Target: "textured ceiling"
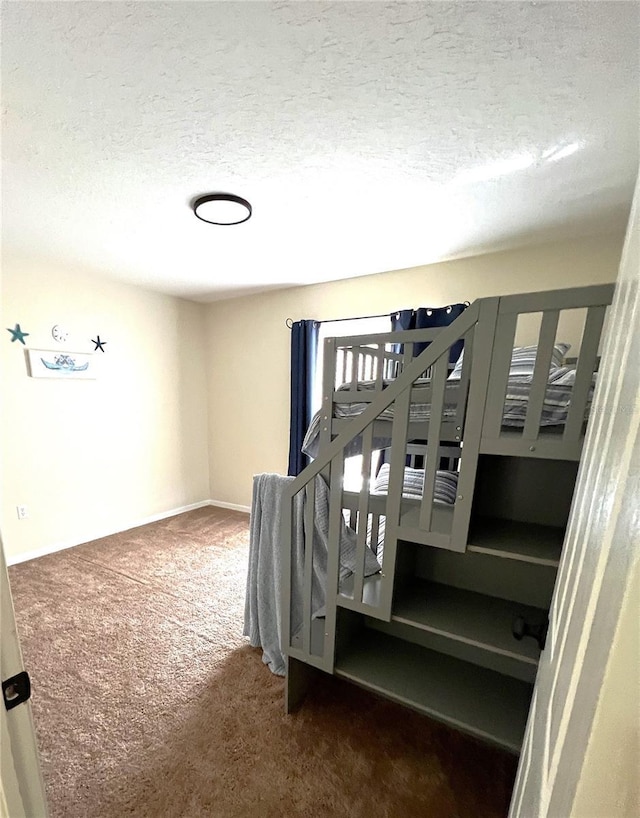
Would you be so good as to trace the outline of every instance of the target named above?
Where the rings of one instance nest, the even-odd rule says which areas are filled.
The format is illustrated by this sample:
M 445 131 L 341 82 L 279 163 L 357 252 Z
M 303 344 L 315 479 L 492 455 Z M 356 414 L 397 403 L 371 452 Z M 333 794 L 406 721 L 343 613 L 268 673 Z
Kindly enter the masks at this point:
M 626 2 L 414 2 L 410 3 L 154 2 L 7 2 L 2 9 L 3 195 L 3 249 L 5 261 L 21 256 L 105 274 L 190 298 L 209 300 L 267 288 L 357 276 L 558 237 L 624 228 L 638 163 L 638 4 Z M 220 190 L 238 193 L 253 202 L 252 220 L 237 227 L 215 227 L 197 221 L 187 205 L 196 194 Z

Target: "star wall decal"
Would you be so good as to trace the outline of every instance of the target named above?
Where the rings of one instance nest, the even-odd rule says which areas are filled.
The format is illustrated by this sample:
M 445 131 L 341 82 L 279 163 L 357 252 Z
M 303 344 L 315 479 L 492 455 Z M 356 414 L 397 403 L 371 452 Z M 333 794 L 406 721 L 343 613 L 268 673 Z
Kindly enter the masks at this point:
M 23 331 L 22 331 L 19 323 L 17 323 L 14 329 L 8 328 L 6 330 L 12 334 L 11 342 L 20 341 L 24 345 L 26 345 L 24 338 L 31 334 Z
M 99 335 L 97 335 L 96 339 L 91 339 L 95 346 L 94 351 L 100 350 L 104 353 L 105 351 L 104 346 L 107 342 L 103 340 L 101 340 Z

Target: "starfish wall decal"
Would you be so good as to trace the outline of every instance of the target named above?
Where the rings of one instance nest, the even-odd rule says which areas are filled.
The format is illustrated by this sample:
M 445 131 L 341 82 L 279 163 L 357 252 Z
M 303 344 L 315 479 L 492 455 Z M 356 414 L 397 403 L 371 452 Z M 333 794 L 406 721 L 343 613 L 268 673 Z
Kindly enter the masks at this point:
M 17 323 L 14 329 L 8 328 L 6 330 L 12 334 L 11 342 L 20 341 L 24 345 L 26 345 L 24 338 L 28 336 L 29 333 L 22 331 L 19 323 Z
M 99 335 L 97 335 L 96 339 L 91 339 L 95 346 L 94 351 L 97 351 L 98 349 L 104 353 L 105 352 L 104 345 L 108 342 L 101 340 Z

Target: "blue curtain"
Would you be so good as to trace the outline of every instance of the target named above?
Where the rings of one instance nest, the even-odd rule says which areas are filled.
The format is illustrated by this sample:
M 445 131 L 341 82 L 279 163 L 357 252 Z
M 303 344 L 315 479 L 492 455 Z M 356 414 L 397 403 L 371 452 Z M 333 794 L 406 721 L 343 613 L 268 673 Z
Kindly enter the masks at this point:
M 312 396 L 319 323 L 312 320 L 303 320 L 293 323 L 291 331 L 291 392 L 290 415 L 290 438 L 288 475 L 297 476 L 310 461 L 301 451 L 302 444 L 311 419 Z
M 460 303 L 439 308 L 421 307 L 416 310 L 402 310 L 391 314 L 392 331 L 434 328 L 448 326 L 465 310 L 468 304 L 464 303 Z M 451 347 L 450 356 L 450 362 L 455 363 L 461 354 L 463 346 L 463 341 L 459 341 Z M 428 342 L 414 345 L 414 358 L 422 352 L 429 346 Z M 402 345 L 398 345 L 397 351 L 402 351 Z

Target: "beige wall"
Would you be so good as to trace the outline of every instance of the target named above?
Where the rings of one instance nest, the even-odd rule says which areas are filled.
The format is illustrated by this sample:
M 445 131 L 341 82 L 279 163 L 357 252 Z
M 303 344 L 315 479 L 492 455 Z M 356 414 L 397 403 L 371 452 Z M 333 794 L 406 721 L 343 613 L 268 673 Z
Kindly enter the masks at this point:
M 621 235 L 562 242 L 342 281 L 283 290 L 211 304 L 206 311 L 207 357 L 210 375 L 209 444 L 211 491 L 214 500 L 250 506 L 252 474 L 272 471 L 286 474 L 288 451 L 289 410 L 289 333 L 284 320 L 306 318 L 327 319 L 384 312 L 423 305 L 442 305 L 486 296 L 610 282 L 616 278 L 623 240 Z
M 115 282 L 90 278 L 81 274 L 33 265 L 4 264 L 2 284 L 2 343 L 0 359 L 2 370 L 2 534 L 8 559 L 64 544 L 71 545 L 135 525 L 152 516 L 210 498 L 207 443 L 207 397 L 204 334 L 204 306 Z M 96 334 L 107 340 L 106 354 L 96 353 L 100 376 L 91 382 L 28 378 L 24 350 L 4 329 L 18 322 L 29 334 L 29 347 L 90 352 Z M 51 326 L 60 323 L 71 332 L 68 344 L 59 345 L 51 338 Z M 29 519 L 17 520 L 17 504 L 28 505 Z

